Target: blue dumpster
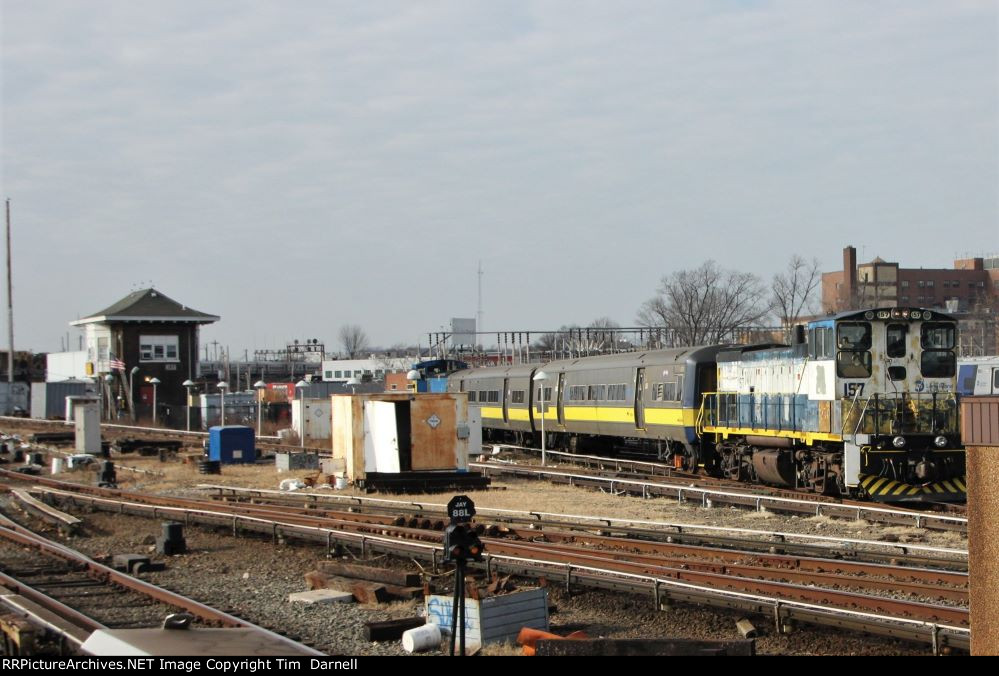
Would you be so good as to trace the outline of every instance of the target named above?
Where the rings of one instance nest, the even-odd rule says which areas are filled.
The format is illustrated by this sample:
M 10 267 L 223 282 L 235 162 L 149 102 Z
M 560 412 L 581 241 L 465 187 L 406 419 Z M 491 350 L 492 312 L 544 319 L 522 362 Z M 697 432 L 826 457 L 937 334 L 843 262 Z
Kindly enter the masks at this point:
M 219 461 L 223 464 L 244 463 L 256 463 L 256 455 L 254 430 L 248 426 L 228 425 L 226 426 L 214 426 L 209 428 L 209 447 L 208 452 L 210 461 Z

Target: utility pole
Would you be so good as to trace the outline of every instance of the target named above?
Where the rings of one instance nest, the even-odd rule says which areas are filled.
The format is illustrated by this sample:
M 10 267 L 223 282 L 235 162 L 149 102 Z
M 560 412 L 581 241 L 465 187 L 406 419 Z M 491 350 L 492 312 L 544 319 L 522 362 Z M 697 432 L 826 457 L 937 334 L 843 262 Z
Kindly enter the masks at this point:
M 13 317 L 12 290 L 11 222 L 10 215 L 10 200 L 9 197 L 6 201 L 6 234 L 7 256 L 7 280 L 8 302 L 8 336 L 9 340 L 8 359 L 8 377 L 7 414 L 12 413 L 14 373 L 14 340 Z
M 483 331 L 482 320 L 483 315 L 482 306 L 482 277 L 483 273 L 482 269 L 481 260 L 478 261 L 478 292 L 477 315 L 477 319 L 476 336 Z

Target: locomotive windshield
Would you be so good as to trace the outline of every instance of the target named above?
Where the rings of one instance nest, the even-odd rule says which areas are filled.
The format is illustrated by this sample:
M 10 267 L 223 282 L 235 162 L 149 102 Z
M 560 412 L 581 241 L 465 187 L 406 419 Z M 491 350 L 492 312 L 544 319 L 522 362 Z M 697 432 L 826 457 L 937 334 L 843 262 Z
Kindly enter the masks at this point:
M 839 324 L 838 329 L 838 348 L 841 350 L 868 350 L 871 346 L 871 327 L 869 323 L 865 322 L 844 322 Z
M 908 332 L 908 326 L 905 324 L 889 324 L 886 329 L 886 353 L 889 358 L 898 358 L 905 357 L 906 353 L 906 336 Z
M 955 344 L 955 325 L 951 323 L 928 322 L 923 324 L 921 335 L 921 346 L 925 349 L 944 349 L 949 350 L 954 348 Z
M 921 372 L 924 377 L 947 378 L 954 377 L 956 370 L 956 359 L 954 353 L 949 350 L 928 350 L 923 352 L 921 360 Z
M 871 346 L 871 325 L 866 322 L 843 322 L 837 326 L 837 345 L 840 350 L 837 355 L 837 373 L 840 378 L 867 378 L 871 376 L 872 357 L 869 350 Z
M 924 350 L 921 357 L 921 372 L 924 377 L 947 378 L 953 377 L 956 372 L 956 358 L 954 353 L 956 328 L 954 323 L 940 322 L 926 322 L 922 325 L 921 334 L 921 346 Z

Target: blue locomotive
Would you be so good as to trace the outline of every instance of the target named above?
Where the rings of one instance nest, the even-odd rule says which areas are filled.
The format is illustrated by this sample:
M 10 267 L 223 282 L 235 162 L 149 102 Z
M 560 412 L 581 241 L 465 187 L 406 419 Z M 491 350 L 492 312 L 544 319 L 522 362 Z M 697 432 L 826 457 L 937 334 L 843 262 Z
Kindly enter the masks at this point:
M 965 499 L 964 454 L 958 435 L 956 384 L 956 320 L 937 311 L 908 308 L 885 308 L 849 312 L 820 319 L 795 328 L 793 344 L 701 346 L 551 361 L 545 364 L 463 370 L 448 377 L 447 391 L 467 393 L 470 405 L 480 408 L 484 435 L 490 440 L 537 445 L 543 425 L 548 447 L 584 452 L 628 447 L 648 450 L 679 469 L 700 470 L 740 480 L 810 489 L 820 493 L 862 496 L 883 501 L 952 501 Z

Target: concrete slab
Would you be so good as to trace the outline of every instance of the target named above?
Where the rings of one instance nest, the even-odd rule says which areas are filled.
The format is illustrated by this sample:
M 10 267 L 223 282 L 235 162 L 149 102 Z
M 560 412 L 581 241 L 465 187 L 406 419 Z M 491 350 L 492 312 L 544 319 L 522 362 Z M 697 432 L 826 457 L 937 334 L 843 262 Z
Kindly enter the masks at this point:
M 290 594 L 288 598 L 289 602 L 296 602 L 309 604 L 338 603 L 349 603 L 354 601 L 354 597 L 352 593 L 339 591 L 328 589 L 316 589 L 316 590 L 301 592 Z

